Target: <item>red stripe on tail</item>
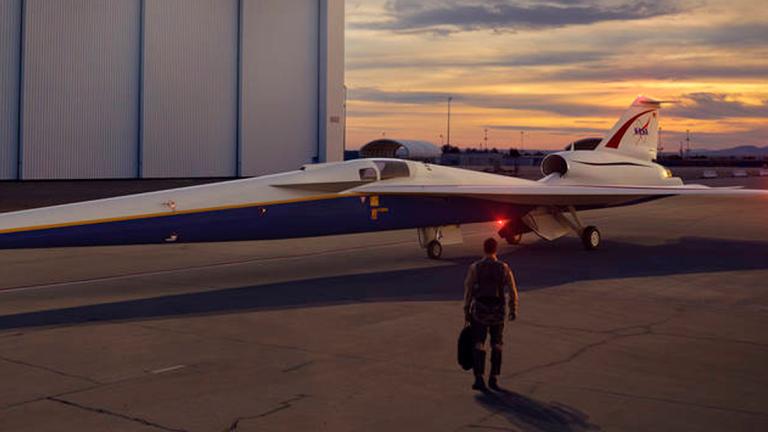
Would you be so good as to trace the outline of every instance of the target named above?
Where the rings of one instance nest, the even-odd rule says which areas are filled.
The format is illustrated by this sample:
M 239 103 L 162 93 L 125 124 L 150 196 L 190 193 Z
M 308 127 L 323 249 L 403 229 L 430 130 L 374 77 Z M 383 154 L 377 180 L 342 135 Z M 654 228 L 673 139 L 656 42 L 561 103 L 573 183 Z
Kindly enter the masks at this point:
M 637 115 L 626 122 L 616 133 L 609 141 L 606 145 L 606 148 L 618 149 L 621 141 L 624 135 L 631 125 L 639 118 L 644 115 L 654 111 L 655 110 L 647 110 Z

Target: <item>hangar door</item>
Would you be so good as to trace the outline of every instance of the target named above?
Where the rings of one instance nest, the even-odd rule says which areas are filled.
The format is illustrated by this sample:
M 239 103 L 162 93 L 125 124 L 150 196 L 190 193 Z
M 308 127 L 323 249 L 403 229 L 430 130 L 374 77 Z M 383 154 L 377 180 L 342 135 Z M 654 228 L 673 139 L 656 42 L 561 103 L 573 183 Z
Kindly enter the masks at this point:
M 21 177 L 25 179 L 48 178 L 85 178 L 136 177 L 137 134 L 139 81 L 138 76 L 140 0 L 25 0 L 24 5 L 24 51 L 22 55 L 23 80 L 22 85 Z
M 318 154 L 319 126 L 318 102 L 319 50 L 318 38 L 320 2 L 316 0 L 244 0 L 242 15 L 242 124 L 241 159 L 242 175 L 249 176 L 295 169 L 304 164 L 311 163 Z
M 236 175 L 237 120 L 238 0 L 145 0 L 144 79 L 143 137 L 142 144 L 142 177 L 228 177 Z

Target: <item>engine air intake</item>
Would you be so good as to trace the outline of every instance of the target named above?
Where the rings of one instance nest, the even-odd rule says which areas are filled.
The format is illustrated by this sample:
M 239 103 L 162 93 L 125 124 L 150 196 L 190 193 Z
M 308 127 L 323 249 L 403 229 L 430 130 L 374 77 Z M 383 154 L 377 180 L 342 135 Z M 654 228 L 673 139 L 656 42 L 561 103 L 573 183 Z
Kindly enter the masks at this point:
M 553 154 L 546 157 L 543 161 L 541 165 L 542 173 L 546 176 L 556 173 L 561 176 L 565 175 L 568 171 L 568 164 L 565 158 L 557 154 Z

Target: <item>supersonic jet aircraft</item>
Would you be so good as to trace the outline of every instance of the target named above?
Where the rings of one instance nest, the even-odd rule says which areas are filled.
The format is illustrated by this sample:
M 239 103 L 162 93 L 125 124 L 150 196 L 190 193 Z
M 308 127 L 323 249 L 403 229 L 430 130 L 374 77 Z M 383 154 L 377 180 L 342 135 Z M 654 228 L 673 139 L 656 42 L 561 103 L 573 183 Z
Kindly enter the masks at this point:
M 44 208 L 0 214 L 0 249 L 112 245 L 239 241 L 294 238 L 417 228 L 421 245 L 434 260 L 441 256 L 444 245 L 461 241 L 460 224 L 503 220 L 499 235 L 512 244 L 519 243 L 523 234 L 532 232 L 547 240 L 554 240 L 572 232 L 580 236 L 586 249 L 596 249 L 601 243 L 601 234 L 595 226 L 583 226 L 576 212 L 594 209 L 630 205 L 677 195 L 768 195 L 768 192 L 686 185 L 663 167 L 653 162 L 657 153 L 660 102 L 640 96 L 604 139 L 592 150 L 572 149 L 547 156 L 542 163 L 543 179 L 534 181 L 395 159 L 369 159 L 306 166 L 297 171 L 241 180 Z

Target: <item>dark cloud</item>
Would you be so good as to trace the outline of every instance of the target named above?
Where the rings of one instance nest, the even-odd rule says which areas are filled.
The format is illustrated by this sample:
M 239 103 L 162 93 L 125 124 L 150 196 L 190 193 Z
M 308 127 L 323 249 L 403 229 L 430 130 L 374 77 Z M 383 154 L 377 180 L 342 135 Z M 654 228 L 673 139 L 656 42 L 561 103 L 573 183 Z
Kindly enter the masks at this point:
M 621 0 L 617 1 L 585 0 L 534 2 L 507 0 L 389 0 L 386 5 L 390 20 L 382 22 L 374 22 L 353 24 L 353 28 L 359 28 L 408 32 L 422 32 L 445 33 L 461 31 L 489 29 L 500 31 L 506 31 L 522 29 L 538 29 L 589 24 L 606 21 L 644 19 L 679 12 L 675 2 L 642 0 Z
M 751 23 L 747 22 L 736 25 L 719 26 L 717 27 L 705 26 L 689 29 L 683 36 L 695 43 L 721 46 L 751 46 L 755 45 L 764 46 L 768 43 L 768 23 Z
M 552 66 L 560 66 L 586 63 L 604 60 L 611 57 L 612 53 L 593 51 L 551 51 L 546 52 L 522 54 L 518 55 L 505 55 L 492 59 L 463 58 L 449 60 L 439 59 L 431 60 L 407 58 L 389 60 L 372 57 L 361 58 L 357 57 L 350 58 L 347 63 L 347 68 L 352 70 L 359 69 L 390 69 L 423 68 L 427 66 L 431 68 L 489 68 Z
M 708 120 L 731 118 L 757 118 L 768 117 L 768 100 L 764 100 L 760 105 L 750 105 L 734 100 L 730 100 L 728 95 L 724 94 L 708 93 L 693 93 L 683 96 L 681 104 L 671 107 L 668 111 L 669 115 L 686 118 Z
M 519 131 L 532 132 L 540 132 L 549 135 L 560 135 L 578 138 L 586 136 L 597 137 L 602 137 L 609 129 L 608 127 L 604 128 L 570 127 L 566 126 L 560 127 L 541 127 L 514 125 L 488 125 L 487 128 L 494 130 Z
M 587 67 L 567 67 L 551 72 L 546 72 L 539 75 L 539 79 L 566 81 L 587 81 L 610 82 L 640 80 L 687 80 L 703 78 L 745 78 L 764 79 L 768 74 L 768 64 L 751 64 L 743 65 L 715 59 L 705 60 L 700 60 L 696 62 L 684 61 L 678 62 L 655 59 L 650 58 L 646 65 L 628 65 L 594 64 Z
M 691 141 L 693 149 L 713 149 L 733 147 L 743 145 L 768 146 L 768 127 L 755 127 L 745 131 L 731 132 L 697 132 L 694 128 L 691 132 Z M 516 125 L 488 125 L 489 130 L 524 131 L 532 134 L 559 137 L 563 137 L 562 141 L 547 141 L 547 147 L 557 147 L 566 145 L 574 140 L 589 137 L 603 137 L 611 127 L 607 122 L 605 128 L 593 128 L 564 126 L 558 127 L 536 127 Z M 679 131 L 663 130 L 661 144 L 666 152 L 675 152 L 688 135 L 685 131 Z M 541 143 L 541 137 L 535 140 Z
M 374 88 L 354 88 L 349 91 L 350 100 L 412 105 L 429 105 L 446 104 L 449 97 L 453 98 L 454 103 L 479 108 L 540 111 L 570 117 L 575 117 L 603 115 L 618 115 L 616 111 L 587 104 L 570 103 L 560 101 L 550 95 L 537 95 L 533 94 L 515 95 L 496 95 L 438 92 L 402 91 L 384 91 Z
M 569 117 L 619 117 L 620 110 L 596 106 L 585 103 L 564 102 L 551 95 L 524 94 L 512 95 L 501 95 L 437 92 L 403 91 L 385 91 L 374 88 L 356 88 L 350 90 L 350 100 L 407 105 L 430 105 L 439 106 L 447 103 L 447 98 L 452 97 L 455 104 L 480 108 L 538 111 Z M 768 99 L 759 104 L 747 104 L 731 99 L 728 94 L 705 93 L 692 93 L 681 96 L 678 104 L 669 105 L 664 111 L 666 116 L 701 120 L 708 120 L 732 118 L 761 118 L 768 117 Z

